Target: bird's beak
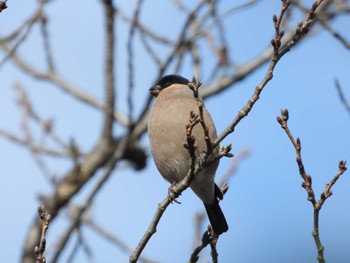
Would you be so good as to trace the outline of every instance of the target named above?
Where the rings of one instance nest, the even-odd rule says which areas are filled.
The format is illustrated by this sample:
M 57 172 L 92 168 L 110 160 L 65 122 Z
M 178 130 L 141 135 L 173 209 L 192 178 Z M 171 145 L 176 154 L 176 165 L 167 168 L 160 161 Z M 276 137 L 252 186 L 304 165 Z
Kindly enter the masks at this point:
M 160 92 L 161 88 L 159 85 L 158 85 L 151 87 L 149 90 L 150 94 L 154 96 L 155 97 L 157 97 Z

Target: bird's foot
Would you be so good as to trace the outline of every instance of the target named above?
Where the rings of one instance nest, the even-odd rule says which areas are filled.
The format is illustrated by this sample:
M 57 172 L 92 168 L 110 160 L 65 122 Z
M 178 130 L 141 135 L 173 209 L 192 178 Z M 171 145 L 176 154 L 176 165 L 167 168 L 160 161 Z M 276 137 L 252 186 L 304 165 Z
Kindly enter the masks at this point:
M 172 202 L 176 202 L 176 203 L 180 204 L 182 203 L 178 201 L 175 199 L 179 196 L 175 196 L 178 194 L 176 193 L 175 193 L 173 189 L 177 182 L 175 180 L 170 186 L 168 189 L 168 199 Z

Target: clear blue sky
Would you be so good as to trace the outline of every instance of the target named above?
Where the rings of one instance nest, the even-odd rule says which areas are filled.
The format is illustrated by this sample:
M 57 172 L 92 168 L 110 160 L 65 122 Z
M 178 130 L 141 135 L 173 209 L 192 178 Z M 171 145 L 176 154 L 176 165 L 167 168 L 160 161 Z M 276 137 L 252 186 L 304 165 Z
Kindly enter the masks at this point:
M 230 189 L 221 205 L 230 226 L 229 232 L 221 236 L 218 245 L 220 262 L 254 263 L 259 262 L 316 262 L 316 249 L 311 235 L 313 210 L 306 197 L 295 161 L 294 149 L 274 118 L 283 107 L 290 110 L 290 127 L 294 135 L 301 138 L 303 159 L 307 171 L 312 177 L 317 199 L 325 185 L 337 172 L 338 161 L 350 158 L 350 117 L 341 104 L 334 85 L 334 78 L 338 77 L 346 96 L 350 101 L 350 52 L 326 33 L 316 28 L 312 38 L 307 39 L 283 58 L 276 68 L 273 80 L 268 84 L 255 108 L 224 142 L 233 144 L 233 153 L 238 154 L 242 148 L 250 148 L 251 155 L 240 164 L 238 172 L 230 182 Z M 95 97 L 103 98 L 103 47 L 102 10 L 99 1 L 62 1 L 53 1 L 48 8 L 49 26 L 57 69 L 64 77 Z M 21 135 L 21 114 L 16 104 L 15 83 L 19 83 L 26 89 L 35 109 L 45 118 L 54 117 L 55 131 L 67 140 L 73 136 L 84 151 L 90 150 L 100 133 L 101 115 L 95 110 L 76 101 L 52 85 L 32 80 L 8 62 L 0 71 L 0 127 Z M 91 214 L 95 220 L 134 248 L 144 233 L 159 203 L 167 194 L 168 185 L 158 174 L 150 157 L 146 169 L 141 172 L 135 172 L 121 166 L 98 196 Z M 0 192 L 0 209 L 2 213 L 0 228 L 1 259 L 5 262 L 18 262 L 27 229 L 36 214 L 38 195 L 51 193 L 52 189 L 43 177 L 28 151 L 0 137 L 0 154 L 2 162 Z M 173 204 L 168 208 L 159 225 L 158 229 L 143 254 L 160 262 L 186 262 L 192 252 L 194 213 L 204 208 L 192 191 L 186 191 L 180 198 L 181 205 Z M 225 20 L 228 41 L 232 49 L 232 56 L 238 65 L 253 58 L 268 45 L 273 33 L 272 14 L 279 11 L 281 1 L 264 1 L 249 11 L 240 13 Z M 347 171 L 333 188 L 334 195 L 327 200 L 320 214 L 320 235 L 325 248 L 326 262 L 348 262 L 350 255 L 350 197 L 349 192 L 350 176 Z M 255 87 L 262 79 L 266 70 L 265 66 L 227 92 L 206 100 L 207 106 L 220 132 L 226 127 L 250 97 Z M 174 38 L 179 26 L 183 24 L 183 16 L 176 14 L 165 1 L 149 0 L 140 18 L 158 32 L 167 33 L 169 38 Z M 155 75 L 155 67 L 145 56 L 143 51 L 136 45 L 136 110 L 140 109 Z M 10 31 L 34 11 L 36 0 L 8 2 L 9 8 L 0 14 L 1 37 Z M 118 50 L 116 75 L 118 91 L 117 107 L 126 113 L 125 101 L 126 71 L 125 67 L 127 27 L 119 23 L 117 31 Z M 87 228 L 83 232 L 94 252 L 95 262 L 127 262 L 129 256 L 97 236 Z M 43 68 L 42 47 L 35 31 L 20 49 L 21 53 L 39 68 Z M 54 240 L 65 228 L 67 221 L 64 215 L 50 227 L 47 240 L 49 253 Z M 72 165 L 69 161 L 47 158 L 51 172 L 60 176 Z M 350 39 L 349 19 L 345 17 L 333 22 L 336 28 Z M 121 8 L 130 15 L 136 1 L 120 1 Z M 74 200 L 80 203 L 96 180 L 92 180 Z M 229 168 L 230 160 L 222 160 L 217 176 L 222 174 Z M 192 69 L 186 66 L 181 74 L 188 78 L 192 77 Z M 221 5 L 222 11 L 233 4 L 225 0 Z M 208 253 L 206 249 L 199 262 L 207 262 Z M 88 262 L 81 252 L 76 262 Z M 38 129 L 32 124 L 33 135 L 40 137 Z M 148 138 L 144 135 L 143 146 L 148 149 Z M 204 76 L 210 70 L 204 68 Z M 67 254 L 60 261 L 65 262 Z

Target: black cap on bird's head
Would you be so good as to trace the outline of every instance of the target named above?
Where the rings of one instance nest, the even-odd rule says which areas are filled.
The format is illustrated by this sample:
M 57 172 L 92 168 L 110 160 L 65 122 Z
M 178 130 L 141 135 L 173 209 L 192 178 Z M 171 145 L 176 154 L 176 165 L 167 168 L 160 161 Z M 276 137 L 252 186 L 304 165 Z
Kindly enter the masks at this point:
M 167 75 L 158 81 L 158 82 L 154 87 L 150 88 L 150 92 L 153 96 L 157 97 L 160 91 L 174 84 L 181 84 L 188 85 L 189 81 L 189 80 L 179 75 Z

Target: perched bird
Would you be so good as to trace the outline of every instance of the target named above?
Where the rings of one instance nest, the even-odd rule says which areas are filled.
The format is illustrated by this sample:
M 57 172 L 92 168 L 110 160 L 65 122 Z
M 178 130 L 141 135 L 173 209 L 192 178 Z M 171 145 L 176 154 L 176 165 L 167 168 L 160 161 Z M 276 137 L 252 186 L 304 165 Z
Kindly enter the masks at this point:
M 156 97 L 154 105 L 151 112 L 148 124 L 148 130 L 152 154 L 157 168 L 162 176 L 172 184 L 178 182 L 184 178 L 190 169 L 191 158 L 189 152 L 184 146 L 187 140 L 186 133 L 186 126 L 189 122 L 191 110 L 197 115 L 199 111 L 197 102 L 194 97 L 193 92 L 188 86 L 189 80 L 178 75 L 168 75 L 159 80 L 156 86 L 150 88 L 150 93 Z M 214 231 L 218 236 L 229 229 L 223 213 L 218 203 L 218 198 L 222 200 L 222 193 L 218 187 L 214 182 L 214 177 L 219 161 L 215 160 L 197 175 L 191 183 L 190 187 L 193 191 L 203 202 L 207 212 L 209 220 Z M 193 128 L 192 134 L 195 139 L 195 153 L 198 158 L 207 147 L 204 137 L 203 127 L 199 124 Z M 215 125 L 208 111 L 203 106 L 203 116 L 205 123 L 209 130 L 209 136 L 212 141 L 217 137 Z M 219 149 L 217 146 L 207 160 L 213 160 Z

